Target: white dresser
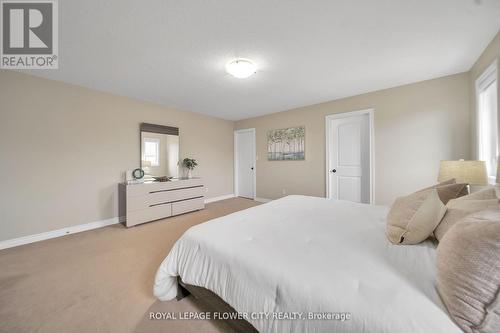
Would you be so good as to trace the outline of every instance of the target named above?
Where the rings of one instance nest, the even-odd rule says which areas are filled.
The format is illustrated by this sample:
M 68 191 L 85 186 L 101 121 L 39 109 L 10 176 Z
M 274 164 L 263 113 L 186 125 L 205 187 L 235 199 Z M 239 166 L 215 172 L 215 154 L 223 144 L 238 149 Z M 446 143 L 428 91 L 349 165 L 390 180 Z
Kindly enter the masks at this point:
M 142 184 L 128 185 L 124 183 L 119 184 L 120 208 L 120 216 L 125 217 L 125 224 L 128 227 L 143 223 L 189 212 L 205 208 L 204 197 L 204 186 L 202 178 L 191 178 L 189 179 L 176 179 L 166 182 L 146 182 Z

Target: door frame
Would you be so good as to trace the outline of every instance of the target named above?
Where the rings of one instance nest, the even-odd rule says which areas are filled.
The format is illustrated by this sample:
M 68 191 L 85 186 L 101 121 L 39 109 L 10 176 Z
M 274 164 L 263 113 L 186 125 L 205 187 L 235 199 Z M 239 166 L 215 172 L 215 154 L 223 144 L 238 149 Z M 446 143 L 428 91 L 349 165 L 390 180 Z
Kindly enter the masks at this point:
M 256 132 L 255 128 L 249 128 L 243 129 L 234 130 L 234 165 L 233 163 L 234 169 L 234 193 L 235 197 L 239 197 L 238 178 L 239 180 L 238 167 L 238 154 L 237 135 L 241 133 L 250 132 L 253 134 L 253 155 L 252 153 L 253 159 L 253 164 L 254 168 L 253 177 L 253 200 L 255 200 L 257 191 L 256 186 L 256 174 L 257 170 L 256 163 Z
M 370 191 L 369 195 L 370 197 L 370 204 L 374 204 L 375 200 L 375 181 L 374 177 L 375 173 L 374 154 L 374 108 L 338 113 L 327 115 L 325 118 L 325 132 L 326 150 L 325 154 L 326 158 L 325 163 L 325 173 L 326 193 L 325 197 L 330 199 L 329 169 L 330 147 L 330 121 L 334 119 L 345 118 L 364 115 L 369 115 L 369 135 L 370 145 L 369 149 L 370 159 Z

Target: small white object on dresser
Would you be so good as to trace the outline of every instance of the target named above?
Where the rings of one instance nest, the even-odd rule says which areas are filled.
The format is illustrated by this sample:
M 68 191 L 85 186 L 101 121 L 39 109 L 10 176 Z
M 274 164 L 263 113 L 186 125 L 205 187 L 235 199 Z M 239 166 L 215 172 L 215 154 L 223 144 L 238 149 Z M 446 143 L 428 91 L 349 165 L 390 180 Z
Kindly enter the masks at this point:
M 143 223 L 152 221 L 205 208 L 204 197 L 204 184 L 202 178 L 194 178 L 184 179 L 180 178 L 165 182 L 145 182 L 141 184 L 128 185 L 125 183 L 119 183 L 119 192 L 120 200 L 119 204 L 120 216 L 126 219 L 125 225 L 129 227 Z

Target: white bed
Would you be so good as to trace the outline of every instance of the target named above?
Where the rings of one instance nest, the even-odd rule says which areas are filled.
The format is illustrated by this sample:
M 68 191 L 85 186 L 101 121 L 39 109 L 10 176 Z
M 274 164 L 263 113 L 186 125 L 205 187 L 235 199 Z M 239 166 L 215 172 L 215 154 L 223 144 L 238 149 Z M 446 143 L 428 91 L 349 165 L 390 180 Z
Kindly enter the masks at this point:
M 177 242 L 159 268 L 155 280 L 154 293 L 160 300 L 173 300 L 177 293 L 177 275 L 186 283 L 209 289 L 238 311 L 244 313 L 299 312 L 306 316 L 310 313 L 351 313 L 351 320 L 299 320 L 251 319 L 247 320 L 260 332 L 422 332 L 445 333 L 462 332 L 449 317 L 435 289 L 435 246 L 430 240 L 418 245 L 406 246 L 391 245 L 385 238 L 385 218 L 389 208 L 306 196 L 289 196 L 278 200 L 216 219 L 190 228 Z

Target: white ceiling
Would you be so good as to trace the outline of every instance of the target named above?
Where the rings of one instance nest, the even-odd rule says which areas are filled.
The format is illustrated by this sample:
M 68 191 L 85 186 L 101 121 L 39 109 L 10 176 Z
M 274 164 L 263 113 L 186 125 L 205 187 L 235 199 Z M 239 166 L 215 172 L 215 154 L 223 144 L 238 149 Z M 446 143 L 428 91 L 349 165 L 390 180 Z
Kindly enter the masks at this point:
M 500 0 L 494 0 L 280 0 L 208 0 L 204 1 L 188 0 L 65 0 L 59 2 L 60 45 L 59 70 L 30 71 L 35 75 L 153 102 L 169 107 L 201 113 L 232 120 L 237 120 L 442 76 L 467 71 L 500 29 Z M 246 80 L 236 79 L 224 72 L 225 63 L 235 57 L 251 58 L 259 65 L 258 73 Z

